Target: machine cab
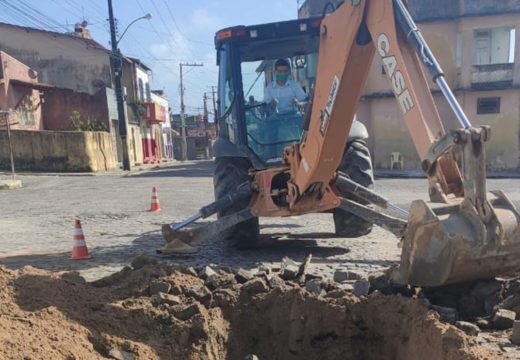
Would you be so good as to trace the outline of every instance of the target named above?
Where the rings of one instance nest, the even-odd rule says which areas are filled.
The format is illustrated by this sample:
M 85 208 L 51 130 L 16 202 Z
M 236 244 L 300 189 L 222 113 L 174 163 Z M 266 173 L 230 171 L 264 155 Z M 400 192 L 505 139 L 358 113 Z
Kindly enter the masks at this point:
M 218 124 L 219 138 L 215 147 L 215 156 L 237 156 L 248 157 L 256 169 L 280 164 L 281 156 L 285 147 L 299 141 L 302 134 L 302 125 L 305 114 L 305 102 L 312 97 L 312 92 L 316 77 L 318 57 L 321 18 L 311 18 L 253 26 L 240 26 L 221 30 L 216 34 L 215 41 L 217 52 L 217 62 L 219 66 L 219 85 Z M 275 81 L 275 62 L 279 59 L 285 59 L 290 65 L 290 79 L 295 87 L 301 87 L 305 93 L 303 101 L 287 106 L 278 106 L 274 103 L 265 101 L 265 89 Z

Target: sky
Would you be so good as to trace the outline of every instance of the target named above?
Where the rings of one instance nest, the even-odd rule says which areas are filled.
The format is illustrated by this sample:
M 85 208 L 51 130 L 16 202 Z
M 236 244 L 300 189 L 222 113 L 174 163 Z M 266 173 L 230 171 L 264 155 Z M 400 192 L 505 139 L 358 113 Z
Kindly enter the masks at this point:
M 151 90 L 165 90 L 173 113 L 178 113 L 180 108 L 179 62 L 204 63 L 203 67 L 184 68 L 185 103 L 187 114 L 194 114 L 202 111 L 204 91 L 211 95 L 211 86 L 217 86 L 217 71 L 213 39 L 216 31 L 226 27 L 240 25 L 250 25 L 294 19 L 297 15 L 297 0 L 117 0 L 113 0 L 114 17 L 118 20 L 118 28 L 120 34 L 131 21 L 148 13 L 152 14 L 152 20 L 140 20 L 131 26 L 119 43 L 119 47 L 123 54 L 138 58 L 152 69 Z M 93 39 L 110 49 L 110 39 L 107 0 L 0 0 L 0 21 L 19 25 L 42 28 L 59 32 L 73 31 L 74 24 L 86 20 Z M 211 101 L 207 107 L 212 110 Z M 25 15 L 20 16 L 20 9 Z

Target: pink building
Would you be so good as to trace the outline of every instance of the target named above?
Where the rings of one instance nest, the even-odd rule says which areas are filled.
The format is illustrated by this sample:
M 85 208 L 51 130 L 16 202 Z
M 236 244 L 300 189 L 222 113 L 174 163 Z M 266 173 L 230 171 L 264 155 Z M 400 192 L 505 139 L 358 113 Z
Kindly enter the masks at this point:
M 44 84 L 38 83 L 38 73 L 26 65 L 4 52 L 0 50 L 0 111 L 11 110 L 17 112 L 9 117 L 12 125 L 12 129 L 27 130 L 43 130 L 42 113 L 41 107 L 43 95 L 42 91 L 46 89 L 52 88 L 52 86 Z

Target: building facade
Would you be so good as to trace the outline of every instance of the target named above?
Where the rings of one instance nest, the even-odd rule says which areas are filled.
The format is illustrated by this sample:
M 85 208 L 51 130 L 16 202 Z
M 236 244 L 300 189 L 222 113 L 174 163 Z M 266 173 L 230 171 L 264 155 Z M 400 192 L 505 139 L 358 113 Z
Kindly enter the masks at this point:
M 423 35 L 444 71 L 447 81 L 473 125 L 491 125 L 491 138 L 487 146 L 487 163 L 490 170 L 513 170 L 519 168 L 520 144 L 520 40 L 517 34 L 520 27 L 520 0 L 482 0 L 478 1 L 460 0 L 408 0 L 409 8 Z M 358 117 L 367 127 L 371 136 L 369 144 L 375 168 L 390 168 L 392 154 L 398 153 L 404 161 L 404 168 L 420 169 L 420 162 L 396 101 L 391 91 L 391 85 L 381 59 L 375 56 L 358 110 Z M 461 127 L 435 83 L 430 82 L 430 87 L 440 114 L 446 130 Z M 317 0 L 307 0 L 300 9 L 300 16 L 320 15 L 311 11 L 322 11 L 325 1 Z

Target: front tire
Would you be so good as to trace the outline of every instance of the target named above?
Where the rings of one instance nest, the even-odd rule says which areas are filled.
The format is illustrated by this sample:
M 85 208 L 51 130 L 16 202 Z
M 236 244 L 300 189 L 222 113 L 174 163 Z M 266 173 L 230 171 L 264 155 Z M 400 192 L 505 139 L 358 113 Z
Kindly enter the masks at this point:
M 215 200 L 217 200 L 234 191 L 242 184 L 251 180 L 248 171 L 252 166 L 247 158 L 237 157 L 219 157 L 215 159 L 214 178 L 213 176 Z M 257 247 L 260 229 L 258 216 L 238 224 L 228 229 L 222 234 L 224 238 L 230 240 L 238 249 L 247 249 Z M 245 201 L 239 202 L 228 208 L 221 211 L 217 214 L 219 218 L 228 215 L 235 213 L 246 208 L 249 204 L 250 198 Z
M 371 189 L 374 183 L 372 163 L 370 153 L 365 140 L 361 139 L 354 139 L 348 143 L 341 163 L 338 170 L 346 174 L 351 179 L 359 184 Z M 333 212 L 336 236 L 353 238 L 362 236 L 372 232 L 373 224 L 351 213 L 340 208 L 336 208 Z M 340 195 L 348 199 L 357 201 L 362 204 L 367 204 L 369 203 L 347 192 Z

